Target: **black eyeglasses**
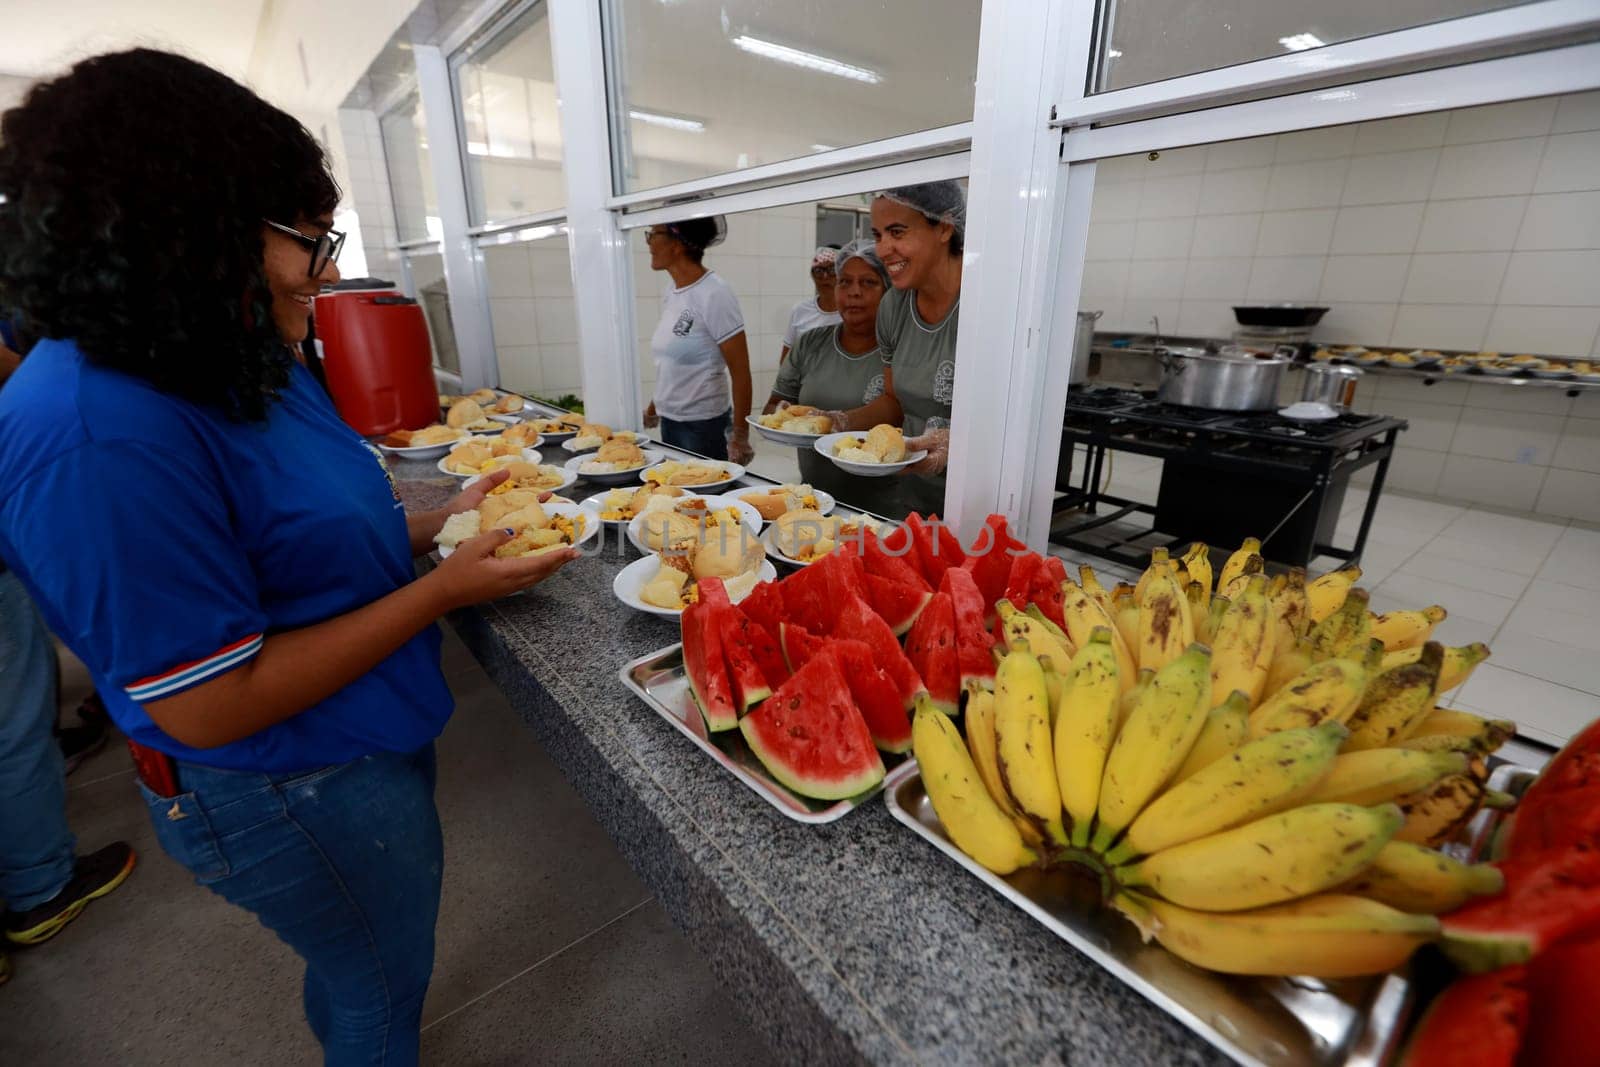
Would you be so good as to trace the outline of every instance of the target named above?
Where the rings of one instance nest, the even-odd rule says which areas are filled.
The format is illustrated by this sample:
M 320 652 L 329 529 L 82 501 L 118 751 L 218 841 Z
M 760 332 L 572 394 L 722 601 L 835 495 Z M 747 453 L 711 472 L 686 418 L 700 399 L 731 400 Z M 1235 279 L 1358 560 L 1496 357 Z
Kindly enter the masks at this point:
M 293 227 L 264 219 L 266 225 L 299 241 L 308 247 L 310 254 L 310 263 L 307 276 L 314 278 L 320 276 L 330 262 L 337 261 L 343 246 L 346 236 L 345 232 L 330 229 L 326 234 L 314 237 L 303 233 Z

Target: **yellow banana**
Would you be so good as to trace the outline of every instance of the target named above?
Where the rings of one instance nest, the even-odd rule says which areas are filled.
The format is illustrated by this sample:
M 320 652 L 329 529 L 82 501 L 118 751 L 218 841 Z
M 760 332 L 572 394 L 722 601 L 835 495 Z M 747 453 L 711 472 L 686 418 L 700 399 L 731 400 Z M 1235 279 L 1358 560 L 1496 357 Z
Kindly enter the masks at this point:
M 1136 672 L 1135 682 L 1133 686 L 1124 690 L 1119 702 L 1119 716 L 1117 730 L 1119 734 L 1129 718 L 1141 695 L 1153 679 L 1156 672 L 1149 668 L 1142 668 Z
M 1306 577 L 1304 567 L 1293 567 L 1282 577 L 1282 582 L 1269 591 L 1273 620 L 1274 648 L 1286 648 L 1309 631 L 1310 623 L 1306 598 Z
M 1212 911 L 1238 911 L 1271 905 L 1328 890 L 1344 882 L 1366 867 L 1401 826 L 1404 817 L 1395 805 L 1372 808 L 1349 805 L 1327 804 L 1298 807 L 1157 852 L 1134 864 L 1117 868 L 1113 875 L 1120 885 L 1147 887 L 1163 899 L 1186 907 Z
M 1109 629 L 1112 647 L 1116 657 L 1119 681 L 1124 692 L 1131 689 L 1136 682 L 1138 669 L 1133 653 L 1118 628 L 1116 622 L 1099 601 L 1069 578 L 1062 585 L 1064 601 L 1063 610 L 1066 634 L 1075 648 L 1081 650 L 1091 639 L 1096 627 Z
M 1319 623 L 1334 613 L 1344 602 L 1348 593 L 1362 573 L 1360 566 L 1350 565 L 1344 568 L 1325 574 L 1310 582 L 1306 587 L 1308 616 L 1312 625 Z
M 1264 690 L 1264 697 L 1270 697 L 1277 693 L 1307 670 L 1311 665 L 1310 643 L 1305 637 L 1297 638 L 1290 647 L 1275 647 L 1273 660 L 1269 667 L 1267 680 Z
M 1248 700 L 1242 692 L 1233 691 L 1224 702 L 1208 711 L 1206 722 L 1189 755 L 1174 777 L 1174 782 L 1183 782 L 1199 771 L 1236 751 L 1248 737 Z M 1214 694 L 1220 691 L 1213 687 Z
M 1370 675 L 1375 676 L 1382 672 L 1382 664 L 1384 653 L 1382 642 L 1375 638 L 1368 638 L 1366 651 L 1361 657 L 1361 662 Z
M 999 769 L 997 743 L 995 733 L 995 708 L 993 691 L 973 681 L 967 688 L 968 693 L 963 722 L 969 751 L 979 776 L 990 796 L 1000 810 L 1015 823 L 1025 844 L 1037 849 L 1043 842 L 1043 837 L 1036 825 L 1019 814 L 1005 788 Z
M 1438 938 L 1440 921 L 1434 916 L 1409 914 L 1362 897 L 1328 893 L 1258 910 L 1220 914 L 1192 910 L 1140 894 L 1122 893 L 1113 900 L 1116 907 L 1139 927 L 1146 941 L 1153 937 L 1177 956 L 1197 966 L 1222 973 L 1271 976 L 1300 975 L 1329 979 L 1381 974 L 1403 964 L 1418 946 Z
M 1114 741 L 1118 721 L 1121 687 L 1110 629 L 1099 626 L 1073 660 L 1054 730 L 1054 758 L 1062 803 L 1070 820 L 1070 840 L 1079 849 L 1088 845 L 1092 822 L 1097 808 L 1105 762 Z
M 1353 588 L 1347 594 L 1344 602 L 1336 612 L 1313 626 L 1309 634 L 1313 662 L 1335 658 L 1360 659 L 1367 650 L 1370 637 L 1371 617 L 1366 609 L 1370 596 L 1365 589 Z
M 1372 635 L 1382 641 L 1385 651 L 1419 647 L 1429 639 L 1435 626 L 1447 617 L 1446 609 L 1441 606 L 1435 605 L 1414 611 L 1397 611 L 1375 616 L 1372 622 Z
M 1437 846 L 1450 840 L 1483 806 L 1504 807 L 1515 802 L 1503 794 L 1488 789 L 1483 776 L 1470 770 L 1466 773 L 1448 775 L 1423 790 L 1396 798 L 1406 818 L 1405 824 L 1394 839 L 1421 845 Z
M 1207 614 L 1203 617 L 1195 616 L 1196 640 L 1204 644 L 1210 645 L 1222 620 L 1231 606 L 1231 601 L 1226 597 L 1214 596 L 1209 601 Z
M 1082 563 L 1079 568 L 1079 582 L 1084 592 L 1099 604 L 1109 618 L 1113 611 L 1112 600 L 1110 594 L 1099 581 L 1091 566 Z
M 1386 747 L 1408 736 L 1433 708 L 1436 687 L 1443 658 L 1443 647 L 1436 642 L 1427 642 L 1417 662 L 1382 672 L 1368 683 L 1358 708 L 1348 721 L 1352 733 L 1345 743 L 1346 750 L 1353 751 Z
M 1250 736 L 1257 737 L 1280 730 L 1315 725 L 1327 719 L 1345 723 L 1359 706 L 1369 676 L 1360 664 L 1349 660 L 1336 659 L 1313 664 L 1263 701 L 1250 715 Z
M 1231 604 L 1212 638 L 1212 689 L 1217 693 L 1244 692 L 1251 707 L 1262 698 L 1272 660 L 1272 642 L 1275 637 L 1265 579 L 1257 575 L 1249 579 L 1245 591 Z
M 1070 669 L 1072 651 L 1059 639 L 1030 615 L 1016 610 L 1008 599 L 997 600 L 995 607 L 1008 649 L 1026 645 L 1038 656 L 1047 661 L 1052 669 L 1063 675 Z
M 1467 680 L 1473 670 L 1490 655 L 1490 648 L 1482 643 L 1474 643 L 1469 645 L 1446 647 L 1438 685 L 1439 692 L 1447 692 L 1454 689 Z M 1422 651 L 1420 647 L 1387 652 L 1382 660 L 1384 669 L 1415 662 L 1421 657 Z
M 1138 642 L 1136 655 L 1140 666 L 1159 670 L 1180 655 L 1193 641 L 1193 622 L 1189 615 L 1189 605 L 1186 597 L 1169 571 L 1163 566 L 1158 573 L 1152 575 L 1138 601 Z
M 1389 802 L 1399 797 L 1426 789 L 1447 775 L 1464 773 L 1468 765 L 1467 757 L 1460 753 L 1428 753 L 1389 748 L 1342 753 L 1334 760 L 1328 773 L 1307 796 L 1304 803 L 1346 803 L 1370 806 Z
M 1038 856 L 1025 845 L 1015 825 L 995 803 L 987 792 L 955 726 L 927 700 L 919 700 L 913 719 L 913 750 L 919 764 L 924 786 L 943 827 L 957 847 L 987 869 L 1003 875 L 1035 862 Z
M 1422 750 L 1430 749 L 1429 740 L 1435 738 L 1469 742 L 1471 747 L 1459 750 L 1485 754 L 1495 751 L 1517 732 L 1516 722 L 1505 720 L 1490 720 L 1468 712 L 1437 706 L 1426 715 L 1403 743 Z
M 1242 546 L 1229 555 L 1217 576 L 1216 588 L 1219 593 L 1234 579 L 1244 573 L 1248 560 L 1253 556 L 1259 556 L 1262 545 L 1259 539 L 1253 537 L 1245 538 Z
M 1052 733 L 1059 714 L 1065 687 L 1065 676 L 1055 671 L 1046 658 L 1041 655 L 1038 660 L 1044 676 L 1048 713 L 1047 724 Z
M 1102 854 L 1181 767 L 1205 723 L 1209 699 L 1209 650 L 1195 643 L 1157 673 L 1139 695 L 1108 756 L 1102 782 L 1097 828 L 1093 842 L 1094 850 Z
M 1158 574 L 1164 576 L 1171 573 L 1171 563 L 1168 549 L 1160 546 L 1151 550 L 1151 562 L 1141 574 L 1135 586 L 1134 596 L 1136 600 L 1142 600 L 1151 579 Z
M 1118 867 L 1132 857 L 1155 854 L 1297 805 L 1327 773 L 1347 732 L 1339 723 L 1325 722 L 1313 728 L 1279 732 L 1251 742 L 1163 792 L 1132 822 L 1122 843 L 1105 857 L 1108 864 Z
M 1240 596 L 1248 584 L 1250 578 L 1264 573 L 1264 559 L 1258 555 L 1248 557 L 1241 572 L 1229 580 L 1219 584 L 1217 595 L 1235 599 Z
M 1489 864 L 1467 864 L 1432 849 L 1401 841 L 1389 841 L 1366 868 L 1337 891 L 1366 897 L 1406 912 L 1437 915 L 1454 910 L 1476 896 L 1497 894 L 1504 888 L 1504 877 L 1500 870 Z
M 1207 604 L 1214 588 L 1214 576 L 1209 554 L 1209 547 L 1201 542 L 1193 542 L 1182 556 L 1182 561 L 1192 582 L 1198 582 L 1202 586 Z
M 997 671 L 995 694 L 995 731 L 1001 779 L 1019 814 L 1033 822 L 1047 839 L 1063 846 L 1068 842 L 1061 818 L 1062 807 L 1050 739 L 1049 704 L 1045 675 L 1038 658 L 1029 652 L 1026 645 L 1012 649 L 1002 660 Z
M 1188 580 L 1184 585 L 1184 591 L 1188 604 L 1188 613 L 1194 628 L 1194 640 L 1201 640 L 1200 633 L 1208 621 L 1209 611 L 1209 595 L 1199 581 Z
M 1115 628 L 1124 641 L 1136 663 L 1138 663 L 1141 655 L 1139 644 L 1139 621 L 1140 615 L 1137 604 L 1129 602 L 1117 604 L 1113 620 Z

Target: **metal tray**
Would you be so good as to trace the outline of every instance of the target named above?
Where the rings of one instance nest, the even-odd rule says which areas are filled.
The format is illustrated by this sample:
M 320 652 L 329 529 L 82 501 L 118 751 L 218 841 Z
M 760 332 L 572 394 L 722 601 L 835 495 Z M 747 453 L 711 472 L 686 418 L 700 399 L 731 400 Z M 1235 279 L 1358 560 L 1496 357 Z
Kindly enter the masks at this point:
M 622 682 L 646 704 L 730 774 L 789 819 L 808 824 L 824 824 L 836 821 L 872 798 L 908 766 L 915 767 L 908 757 L 880 753 L 890 774 L 876 786 L 852 798 L 836 801 L 821 801 L 800 796 L 774 779 L 751 751 L 738 730 L 709 735 L 703 719 L 690 694 L 682 659 L 682 645 L 677 643 L 629 662 L 618 672 Z

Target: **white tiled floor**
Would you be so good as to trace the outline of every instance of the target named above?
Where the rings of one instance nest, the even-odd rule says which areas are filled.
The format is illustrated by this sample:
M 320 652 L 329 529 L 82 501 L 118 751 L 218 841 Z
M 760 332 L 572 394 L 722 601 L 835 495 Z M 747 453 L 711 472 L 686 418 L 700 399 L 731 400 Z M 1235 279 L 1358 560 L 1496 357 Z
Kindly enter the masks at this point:
M 1372 592 L 1372 608 L 1379 611 L 1443 604 L 1451 614 L 1434 632 L 1445 644 L 1487 643 L 1493 658 L 1447 698 L 1452 706 L 1519 721 L 1522 740 L 1557 746 L 1600 714 L 1600 530 L 1587 525 L 1461 506 L 1389 491 L 1383 494 L 1368 539 L 1361 584 Z M 1155 500 L 1160 474 L 1160 461 L 1121 453 L 1114 458 L 1107 492 L 1148 503 Z M 1339 530 L 1341 541 L 1353 540 L 1367 494 L 1354 488 L 1346 494 Z M 1130 577 L 1123 569 L 1085 557 L 1098 571 L 1115 581 Z M 1514 758 L 1541 761 L 1549 752 L 1530 747 Z M 1313 575 L 1338 565 L 1329 558 L 1314 562 Z

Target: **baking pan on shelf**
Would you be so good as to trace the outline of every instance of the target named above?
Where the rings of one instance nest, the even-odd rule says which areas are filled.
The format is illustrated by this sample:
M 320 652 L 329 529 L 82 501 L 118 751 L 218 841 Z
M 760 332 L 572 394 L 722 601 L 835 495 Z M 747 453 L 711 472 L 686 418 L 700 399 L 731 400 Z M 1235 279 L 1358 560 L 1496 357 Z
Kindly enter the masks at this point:
M 870 800 L 900 775 L 914 769 L 914 763 L 905 756 L 879 752 L 889 773 L 884 782 L 856 796 L 844 800 L 824 801 L 800 796 L 776 780 L 753 753 L 738 730 L 710 735 L 689 691 L 680 642 L 628 662 L 619 672 L 622 682 L 650 708 L 699 748 L 708 758 L 708 774 L 712 764 L 719 767 L 789 819 L 806 824 L 830 824 Z

